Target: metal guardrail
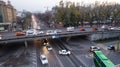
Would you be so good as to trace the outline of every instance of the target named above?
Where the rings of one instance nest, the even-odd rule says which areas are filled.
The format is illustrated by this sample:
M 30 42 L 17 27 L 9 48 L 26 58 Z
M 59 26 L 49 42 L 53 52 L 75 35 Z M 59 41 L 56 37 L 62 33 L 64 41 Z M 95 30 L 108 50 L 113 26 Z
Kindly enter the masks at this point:
M 55 35 L 56 34 L 52 34 L 50 35 L 39 35 L 25 36 L 19 36 L 13 37 L 2 39 L 1 38 L 0 43 L 6 43 L 10 42 L 19 41 L 32 40 L 36 38 L 43 38 L 41 39 L 48 38 L 53 38 L 51 37 Z M 59 37 L 64 37 L 73 36 L 84 35 L 97 34 L 101 34 L 114 33 L 120 33 L 120 31 L 79 31 L 75 32 L 71 32 L 59 33 L 56 35 L 59 35 Z

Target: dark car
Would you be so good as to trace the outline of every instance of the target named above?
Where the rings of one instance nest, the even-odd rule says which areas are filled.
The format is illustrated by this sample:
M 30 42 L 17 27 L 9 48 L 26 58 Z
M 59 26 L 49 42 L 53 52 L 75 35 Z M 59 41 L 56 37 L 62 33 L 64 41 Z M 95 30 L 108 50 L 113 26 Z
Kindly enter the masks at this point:
M 113 45 L 109 45 L 108 48 L 108 50 L 115 50 L 115 47 Z

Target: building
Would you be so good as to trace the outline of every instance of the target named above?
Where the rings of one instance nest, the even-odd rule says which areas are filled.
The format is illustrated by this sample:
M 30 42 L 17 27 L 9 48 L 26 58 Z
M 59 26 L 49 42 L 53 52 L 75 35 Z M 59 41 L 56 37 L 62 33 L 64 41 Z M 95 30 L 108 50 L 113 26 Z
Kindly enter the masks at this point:
M 1 0 L 0 1 L 0 31 L 8 30 L 7 31 L 12 30 L 12 27 L 14 27 L 14 25 L 15 25 L 17 20 L 16 19 L 16 9 L 12 6 L 10 1 L 6 2 L 8 3 L 6 4 L 7 3 Z

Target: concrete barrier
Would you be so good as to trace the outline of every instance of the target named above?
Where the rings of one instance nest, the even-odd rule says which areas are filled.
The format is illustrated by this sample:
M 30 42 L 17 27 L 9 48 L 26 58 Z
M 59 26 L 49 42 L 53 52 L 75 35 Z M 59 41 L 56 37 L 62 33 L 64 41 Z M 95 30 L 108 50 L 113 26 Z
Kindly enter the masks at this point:
M 120 33 L 105 33 L 101 34 L 94 34 L 88 35 L 88 39 L 91 41 L 94 41 L 102 39 L 106 39 L 110 38 L 119 37 L 120 35 Z

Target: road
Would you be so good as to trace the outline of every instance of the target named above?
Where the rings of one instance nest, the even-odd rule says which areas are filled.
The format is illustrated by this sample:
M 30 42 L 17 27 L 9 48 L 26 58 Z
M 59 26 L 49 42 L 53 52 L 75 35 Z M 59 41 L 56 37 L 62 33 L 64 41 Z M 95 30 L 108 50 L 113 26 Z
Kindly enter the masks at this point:
M 94 43 L 105 50 L 103 52 L 115 65 L 120 64 L 120 60 L 117 58 L 120 58 L 120 52 L 116 51 L 110 50 L 107 49 L 107 46 L 111 45 L 115 45 L 119 43 L 119 41 L 118 40 L 114 41 L 110 41 L 106 42 L 99 43 L 101 42 Z
M 25 48 L 25 44 L 24 42 L 10 43 L 7 45 L 1 45 L 0 48 L 0 67 L 11 67 L 9 66 L 16 67 L 95 67 L 93 60 L 93 55 L 90 51 L 89 53 L 89 47 L 93 45 L 95 45 L 99 46 L 98 43 L 94 43 L 86 39 L 85 39 L 81 36 L 77 37 L 75 37 L 69 38 L 71 39 L 66 42 L 66 38 L 56 39 L 49 39 L 49 42 L 53 49 L 50 51 L 47 50 L 46 46 L 43 45 L 42 40 L 43 39 L 37 39 L 33 41 L 29 41 L 25 42 L 28 44 Z M 116 52 L 103 49 L 105 48 L 100 46 L 101 47 L 101 51 L 115 64 L 119 64 L 120 60 L 117 58 L 120 58 L 120 54 Z M 58 51 L 62 49 L 66 49 L 71 51 L 71 55 L 67 56 L 63 56 L 58 54 Z M 45 54 L 47 58 L 49 63 L 47 65 L 43 65 L 41 62 L 40 58 L 39 58 L 41 54 Z M 101 43 L 107 46 L 109 44 L 114 44 L 117 42 L 109 42 L 105 43 Z
M 73 37 L 67 42 L 63 41 L 64 44 L 65 42 L 65 46 L 72 52 L 72 55 L 73 53 L 75 57 L 81 62 L 82 62 L 82 64 L 86 67 L 95 67 L 93 60 L 92 56 L 93 58 L 93 56 L 91 52 L 89 52 L 89 47 L 93 45 L 89 40 L 84 39 L 80 36 L 81 37 Z
M 9 43 L 9 44 L 4 46 L 4 45 L 0 47 L 1 48 L 0 51 L 0 67 L 33 67 L 34 66 L 35 67 L 36 65 L 36 54 L 33 44 L 31 44 L 28 42 L 29 45 L 26 47 L 24 46 L 24 42 L 18 42 L 16 43 Z
M 62 32 L 57 34 L 64 34 L 75 33 L 82 32 L 80 33 L 86 32 L 86 31 L 92 33 L 90 32 L 95 32 L 90 28 L 84 28 L 87 30 L 85 31 L 80 31 L 79 28 L 75 28 L 73 32 L 70 32 L 66 31 L 66 28 L 63 28 L 59 30 L 62 30 Z M 2 32 L 4 33 L 1 32 L 0 34 L 2 35 L 2 39 L 8 39 L 12 38 L 10 39 L 19 37 L 21 36 L 16 36 L 16 32 Z M 43 22 L 39 23 L 39 24 L 43 25 L 40 30 L 37 30 L 39 31 L 37 32 L 42 31 L 45 33 L 39 35 L 44 36 L 45 36 L 48 29 L 49 30 L 56 30 L 54 29 L 49 28 L 43 24 Z M 97 30 L 100 31 L 101 31 L 101 29 Z M 43 27 L 45 28 L 42 28 Z

